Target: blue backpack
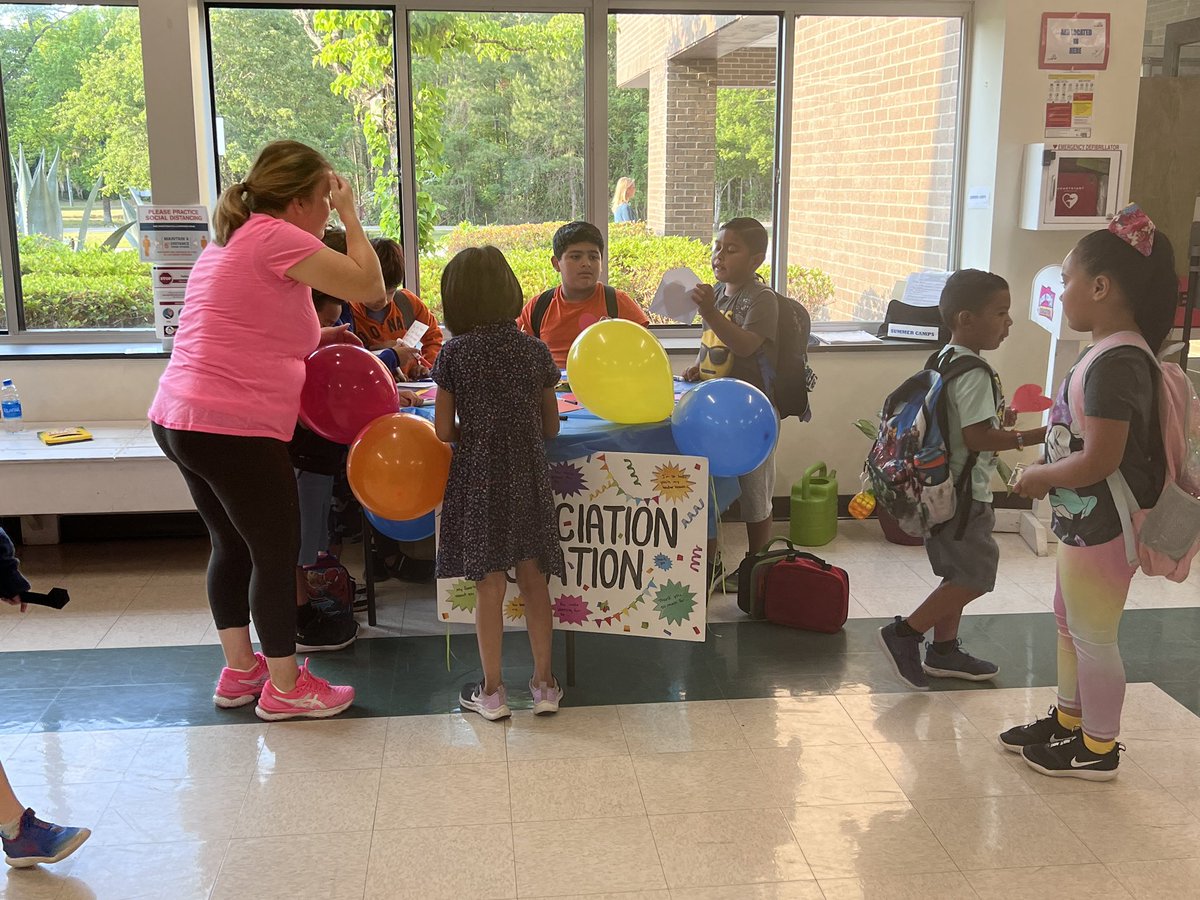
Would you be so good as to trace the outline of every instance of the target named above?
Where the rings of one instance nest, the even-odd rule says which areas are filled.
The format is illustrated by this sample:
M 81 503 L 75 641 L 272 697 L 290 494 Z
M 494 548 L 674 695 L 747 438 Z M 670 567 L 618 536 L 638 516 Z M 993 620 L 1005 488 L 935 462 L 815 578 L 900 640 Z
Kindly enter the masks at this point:
M 986 362 L 974 355 L 955 356 L 953 351 L 940 360 L 940 351 L 928 359 L 925 369 L 910 377 L 887 397 L 881 410 L 879 431 L 864 466 L 877 502 L 895 519 L 902 530 L 915 537 L 928 537 L 960 513 L 956 541 L 965 532 L 970 506 L 971 477 L 978 455 L 975 451 L 969 454 L 957 483 L 952 480 L 947 436 L 949 428 L 945 389 L 951 381 L 972 370 L 984 369 L 991 378 L 998 406 L 1000 394 L 996 376 Z

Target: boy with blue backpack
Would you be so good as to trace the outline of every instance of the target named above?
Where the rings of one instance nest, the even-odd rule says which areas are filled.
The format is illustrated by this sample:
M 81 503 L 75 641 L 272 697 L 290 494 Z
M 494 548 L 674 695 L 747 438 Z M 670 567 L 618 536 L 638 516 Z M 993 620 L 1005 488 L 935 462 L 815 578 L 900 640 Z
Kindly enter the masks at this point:
M 913 689 L 928 690 L 930 676 L 982 681 L 995 677 L 999 667 L 963 651 L 957 634 L 964 606 L 994 589 L 1000 551 L 992 534 L 995 522 L 991 489 L 997 451 L 1019 449 L 1045 441 L 1045 427 L 1020 432 L 1001 427 L 1015 425 L 1015 414 L 1007 411 L 998 377 L 979 354 L 997 349 L 1009 333 L 1011 299 L 1007 282 L 997 275 L 969 268 L 955 273 L 947 281 L 939 303 L 942 318 L 951 332 L 951 342 L 928 361 L 927 369 L 908 381 L 885 401 L 880 434 L 867 465 L 879 503 L 895 514 L 907 531 L 925 536 L 925 547 L 933 570 L 943 581 L 907 619 L 899 617 L 879 630 L 880 641 L 897 675 Z M 920 649 L 925 634 L 934 631 L 922 662 Z

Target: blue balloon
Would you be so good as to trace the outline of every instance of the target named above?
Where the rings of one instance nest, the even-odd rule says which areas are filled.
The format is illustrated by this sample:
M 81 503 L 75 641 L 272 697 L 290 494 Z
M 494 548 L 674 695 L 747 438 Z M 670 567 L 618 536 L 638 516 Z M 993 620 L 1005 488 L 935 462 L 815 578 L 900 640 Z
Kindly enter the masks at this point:
M 413 542 L 425 539 L 433 535 L 435 531 L 435 512 L 431 511 L 426 515 L 416 519 L 404 521 L 385 519 L 364 508 L 368 520 L 374 528 L 387 537 L 398 541 Z
M 681 397 L 672 414 L 672 432 L 676 445 L 682 454 L 708 457 L 710 474 L 716 477 L 740 476 L 751 472 L 765 461 L 775 446 L 778 438 L 779 422 L 771 402 L 763 392 L 749 383 L 734 378 L 719 378 L 703 382 Z

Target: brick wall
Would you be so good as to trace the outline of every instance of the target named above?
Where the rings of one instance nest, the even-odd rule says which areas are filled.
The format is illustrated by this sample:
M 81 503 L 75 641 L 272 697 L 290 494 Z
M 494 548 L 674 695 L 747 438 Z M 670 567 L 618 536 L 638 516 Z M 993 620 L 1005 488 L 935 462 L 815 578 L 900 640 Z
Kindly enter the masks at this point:
M 765 88 L 775 86 L 777 71 L 777 51 L 772 48 L 746 48 L 724 56 L 718 60 L 717 77 L 719 87 Z
M 697 59 L 657 66 L 650 72 L 649 123 L 649 154 L 647 196 L 647 223 L 658 234 L 694 237 L 706 241 L 711 240 L 715 200 L 715 169 L 717 60 Z
M 1147 8 L 1146 34 L 1144 56 L 1155 59 L 1161 59 L 1163 49 L 1166 26 L 1171 23 L 1200 17 L 1200 0 L 1149 0 Z M 1195 75 L 1200 64 L 1200 47 L 1194 45 L 1181 48 L 1181 75 Z M 1156 63 L 1152 70 L 1153 74 L 1159 74 L 1161 70 Z
M 832 277 L 836 296 L 825 317 L 835 320 L 880 318 L 895 282 L 915 270 L 947 266 L 953 179 L 956 93 L 960 36 L 958 20 L 872 17 L 802 17 L 797 23 L 788 263 L 816 266 Z

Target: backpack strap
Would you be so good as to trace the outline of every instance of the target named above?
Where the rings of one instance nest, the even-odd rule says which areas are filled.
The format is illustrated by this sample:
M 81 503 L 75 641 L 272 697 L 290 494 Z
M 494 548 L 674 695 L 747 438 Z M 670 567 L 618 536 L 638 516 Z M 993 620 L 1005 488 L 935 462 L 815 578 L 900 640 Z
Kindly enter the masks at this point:
M 1150 358 L 1156 371 L 1159 367 L 1159 362 L 1140 333 L 1127 331 L 1115 333 L 1101 340 L 1087 351 L 1071 372 L 1068 388 L 1068 403 L 1073 421 L 1077 422 L 1082 435 L 1085 418 L 1084 409 L 1084 396 L 1087 373 L 1093 363 L 1110 351 L 1123 347 L 1141 348 Z M 1136 566 L 1139 560 L 1136 543 L 1136 535 L 1132 520 L 1132 512 L 1141 507 L 1119 467 L 1105 479 L 1121 524 L 1127 561 L 1131 565 Z M 1155 413 L 1157 413 L 1157 385 L 1154 385 L 1155 401 Z M 1084 433 L 1083 438 L 1086 444 L 1087 437 Z
M 929 359 L 927 367 L 937 371 L 943 380 L 943 392 L 948 383 L 970 371 L 981 369 L 988 373 L 992 385 L 995 404 L 999 406 L 1000 394 L 995 373 L 989 364 L 977 355 L 956 355 L 955 350 L 945 354 L 944 349 L 936 352 Z M 971 504 L 971 479 L 980 454 L 976 451 L 969 451 L 955 488 L 958 506 L 955 518 L 956 525 L 955 540 L 962 540 L 969 522 Z M 944 437 L 949 441 L 949 424 L 946 403 L 938 403 L 938 421 Z
M 535 299 L 533 307 L 531 311 L 530 322 L 533 336 L 540 339 L 541 326 L 557 288 L 552 288 L 542 293 Z
M 416 312 L 412 297 L 407 290 L 403 288 L 399 288 L 393 295 L 393 299 L 401 313 L 403 327 L 407 330 L 412 326 L 416 319 Z
M 616 292 L 615 288 L 607 284 L 603 286 L 604 292 L 607 315 L 610 319 L 615 319 L 619 318 L 619 309 Z

